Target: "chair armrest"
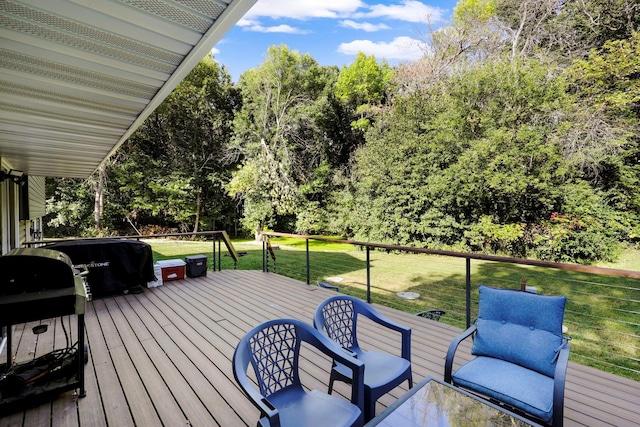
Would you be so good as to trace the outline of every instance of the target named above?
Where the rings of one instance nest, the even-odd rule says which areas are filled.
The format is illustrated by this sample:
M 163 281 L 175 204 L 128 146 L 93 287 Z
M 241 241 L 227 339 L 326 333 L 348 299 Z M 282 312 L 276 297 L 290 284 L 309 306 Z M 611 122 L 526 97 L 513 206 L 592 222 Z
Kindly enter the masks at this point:
M 253 385 L 246 376 L 242 377 L 238 376 L 237 381 L 242 384 L 242 388 L 245 393 L 253 403 L 260 411 L 261 419 L 266 416 L 267 425 L 280 425 L 279 420 L 279 410 L 273 406 L 268 399 L 261 395 L 257 389 Z
M 411 358 L 411 328 L 405 326 L 388 319 L 377 312 L 367 307 L 366 307 L 362 314 L 376 323 L 392 330 L 400 333 L 402 337 L 401 357 L 409 361 Z
M 241 389 L 253 404 L 259 409 L 261 418 L 258 424 L 266 422 L 268 423 L 263 425 L 279 425 L 279 412 L 259 391 L 247 375 L 247 368 L 250 363 L 251 358 L 246 340 L 241 340 L 234 353 L 232 365 L 234 376 Z
M 345 353 L 343 349 L 341 349 L 343 352 L 341 356 L 336 353 L 331 355 L 335 360 L 348 367 L 352 370 L 352 389 L 351 402 L 360 408 L 364 412 L 364 363 L 361 361 Z
M 477 325 L 473 324 L 454 339 L 450 344 L 447 353 L 445 363 L 445 368 L 444 381 L 448 383 L 452 383 L 452 369 L 453 361 L 457 348 L 462 341 L 472 335 L 477 329 Z
M 570 350 L 570 345 L 567 344 L 565 347 L 560 350 L 556 364 L 554 379 L 553 408 L 553 426 L 555 427 L 562 426 L 563 421 L 564 396 L 566 375 Z
M 351 357 L 358 359 L 358 354 L 354 351 L 346 347 L 343 346 L 341 347 L 344 352 Z
M 255 402 L 259 408 L 261 413 L 265 417 L 261 417 L 259 423 L 264 424 L 263 420 L 268 423 L 267 426 L 273 425 L 278 426 L 280 425 L 279 416 L 279 411 L 269 402 L 267 398 L 262 397 L 259 402 Z

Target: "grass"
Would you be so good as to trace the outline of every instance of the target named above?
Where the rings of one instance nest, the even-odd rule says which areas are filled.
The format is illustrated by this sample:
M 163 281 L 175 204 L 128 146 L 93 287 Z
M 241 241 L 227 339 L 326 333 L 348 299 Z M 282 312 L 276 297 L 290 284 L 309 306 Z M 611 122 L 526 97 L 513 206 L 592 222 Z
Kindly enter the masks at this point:
M 628 247 L 623 250 L 618 259 L 615 263 L 601 263 L 597 264 L 597 266 L 609 268 L 621 269 L 625 270 L 640 271 L 640 248 L 636 249 Z
M 638 280 L 594 275 L 552 269 L 473 260 L 471 264 L 472 300 L 472 319 L 477 305 L 477 284 L 482 283 L 490 286 L 517 289 L 523 279 L 541 294 L 564 295 L 569 296 L 565 317 L 565 324 L 572 339 L 571 359 L 576 362 L 640 381 L 640 321 L 640 284 Z M 370 251 L 371 301 L 412 313 L 430 309 L 441 309 L 447 312 L 440 320 L 461 328 L 466 326 L 465 299 L 465 260 L 431 255 L 389 253 L 382 251 Z M 366 251 L 354 246 L 322 241 L 310 241 L 310 283 L 323 281 L 340 286 L 340 292 L 366 299 Z M 292 238 L 277 238 L 271 240 L 276 257 L 276 272 L 303 281 L 307 281 L 305 240 Z M 212 243 L 196 241 L 150 240 L 156 260 L 202 254 L 208 255 L 210 270 L 212 266 Z M 236 266 L 239 270 L 262 270 L 262 246 L 251 241 L 233 241 L 236 250 L 243 255 Z M 619 264 L 606 267 L 640 271 L 640 251 L 628 249 L 623 255 Z M 398 298 L 396 292 L 414 292 L 420 294 L 420 299 L 409 301 Z M 222 269 L 235 268 L 223 245 Z

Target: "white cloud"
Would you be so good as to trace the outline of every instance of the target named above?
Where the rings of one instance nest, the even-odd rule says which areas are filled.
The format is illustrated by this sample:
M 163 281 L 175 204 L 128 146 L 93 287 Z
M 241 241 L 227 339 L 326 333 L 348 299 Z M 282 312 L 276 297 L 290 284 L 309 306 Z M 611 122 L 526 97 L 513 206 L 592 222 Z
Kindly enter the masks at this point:
M 238 21 L 237 24 L 238 26 L 243 27 L 257 24 L 257 22 L 256 20 L 246 19 L 246 17 L 244 17 Z
M 219 53 L 220 53 L 220 50 L 214 47 L 214 48 L 211 49 L 211 53 L 213 57 L 214 56 Z
M 347 55 L 356 55 L 359 51 L 367 55 L 373 55 L 377 58 L 384 58 L 388 60 L 405 60 L 412 61 L 420 58 L 430 50 L 428 44 L 418 40 L 403 36 L 395 38 L 392 42 L 374 42 L 370 40 L 357 40 L 347 43 L 341 43 L 338 47 L 337 51 Z
M 245 18 L 249 19 L 258 17 L 279 18 L 290 18 L 304 20 L 312 18 L 333 18 L 346 17 L 353 13 L 358 9 L 365 6 L 361 0 L 340 0 L 336 1 L 316 0 L 258 0 L 254 6 L 245 14 Z
M 354 17 L 373 18 L 387 18 L 410 22 L 422 23 L 427 22 L 431 24 L 442 21 L 445 10 L 435 7 L 429 6 L 419 1 L 413 0 L 402 0 L 400 4 L 394 5 L 388 5 L 380 4 L 369 6 L 370 12 L 358 13 L 353 15 Z
M 315 18 L 386 18 L 412 22 L 424 22 L 435 23 L 443 21 L 445 10 L 427 5 L 417 0 L 400 0 L 399 4 L 390 5 L 384 4 L 367 5 L 361 0 L 340 0 L 336 1 L 316 0 L 258 0 L 254 6 L 245 14 L 245 19 L 251 19 L 264 17 L 273 19 L 284 18 L 303 20 Z M 364 12 L 358 10 L 369 10 Z
M 265 33 L 277 33 L 300 34 L 305 34 L 309 32 L 295 27 L 292 27 L 288 25 L 282 24 L 283 25 L 271 26 L 253 25 L 245 28 L 246 30 Z
M 263 26 L 259 21 L 251 19 L 242 19 L 236 24 L 241 27 L 246 31 L 251 31 L 265 33 L 277 33 L 300 34 L 305 34 L 309 32 L 299 28 L 284 24 L 272 26 Z
M 311 20 L 319 18 L 332 19 L 343 19 L 339 24 L 344 27 L 371 32 L 391 29 L 386 23 L 358 22 L 352 19 L 397 20 L 408 22 L 433 24 L 443 20 L 444 10 L 436 7 L 429 6 L 417 0 L 393 0 L 400 2 L 395 4 L 377 4 L 371 5 L 365 4 L 363 0 L 341 0 L 330 2 L 323 0 L 258 0 L 254 5 L 237 24 L 248 31 L 276 33 L 303 34 L 309 33 L 309 31 L 285 24 L 273 26 L 263 25 L 263 21 L 267 20 L 290 19 L 301 21 Z
M 366 22 L 361 22 L 361 23 L 350 20 L 344 20 L 340 22 L 341 26 L 345 27 L 359 30 L 363 30 L 367 32 L 373 32 L 381 30 L 389 29 L 390 27 L 383 23 L 379 24 L 374 24 Z

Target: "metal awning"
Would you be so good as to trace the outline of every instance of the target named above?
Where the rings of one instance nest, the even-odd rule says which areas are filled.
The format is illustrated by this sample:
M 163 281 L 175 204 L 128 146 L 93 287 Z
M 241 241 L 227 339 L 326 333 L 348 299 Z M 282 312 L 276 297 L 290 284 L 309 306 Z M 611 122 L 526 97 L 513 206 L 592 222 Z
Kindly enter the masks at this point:
M 5 165 L 29 175 L 64 177 L 87 177 L 112 153 L 122 144 L 185 76 L 254 4 L 255 0 L 0 0 L 0 157 Z

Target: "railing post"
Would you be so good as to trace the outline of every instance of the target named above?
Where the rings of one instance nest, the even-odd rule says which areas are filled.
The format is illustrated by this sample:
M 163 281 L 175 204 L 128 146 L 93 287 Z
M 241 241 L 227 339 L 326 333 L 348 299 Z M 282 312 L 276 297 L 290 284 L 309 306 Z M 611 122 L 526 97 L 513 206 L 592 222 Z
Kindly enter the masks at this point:
M 466 257 L 466 316 L 466 326 L 468 329 L 471 325 L 471 259 L 468 257 Z
M 367 294 L 367 302 L 371 304 L 371 294 L 370 273 L 370 250 L 369 246 L 366 246 L 366 272 Z
M 310 262 L 309 243 L 309 239 L 306 239 L 306 284 L 309 285 L 310 283 Z
M 221 272 L 221 239 L 218 239 L 218 267 Z M 234 269 L 235 271 L 237 264 L 237 262 L 234 258 Z
M 213 250 L 212 255 L 213 271 L 217 271 L 216 268 L 216 240 L 218 240 L 218 236 L 216 235 L 213 240 L 212 242 Z
M 263 249 L 262 253 L 263 257 L 263 272 L 267 272 L 268 270 L 268 261 L 267 254 L 266 241 L 266 237 L 263 235 L 261 235 L 262 239 L 262 243 Z

